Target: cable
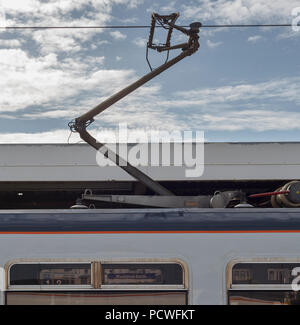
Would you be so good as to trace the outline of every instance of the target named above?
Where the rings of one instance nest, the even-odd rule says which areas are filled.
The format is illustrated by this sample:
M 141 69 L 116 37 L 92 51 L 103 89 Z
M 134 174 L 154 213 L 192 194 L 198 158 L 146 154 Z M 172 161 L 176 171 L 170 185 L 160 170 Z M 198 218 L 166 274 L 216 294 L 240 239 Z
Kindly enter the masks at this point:
M 236 24 L 234 25 L 205 25 L 200 28 L 204 28 L 202 27 L 207 28 L 249 28 L 253 27 L 257 28 L 264 27 L 291 27 L 294 25 L 290 24 Z
M 0 25 L 0 29 L 10 30 L 39 29 L 136 29 L 151 28 L 147 25 L 122 25 L 110 26 L 105 26 L 9 26 L 5 27 Z M 229 25 L 223 24 L 225 25 L 202 25 L 201 28 L 250 28 L 255 27 L 253 28 L 268 27 L 292 27 L 292 24 L 237 24 Z M 186 28 L 191 27 L 184 25 L 179 27 Z M 163 26 L 158 26 L 156 27 L 163 28 Z
M 70 143 L 69 141 L 71 137 L 73 132 L 71 130 L 67 140 L 67 144 L 71 144 Z

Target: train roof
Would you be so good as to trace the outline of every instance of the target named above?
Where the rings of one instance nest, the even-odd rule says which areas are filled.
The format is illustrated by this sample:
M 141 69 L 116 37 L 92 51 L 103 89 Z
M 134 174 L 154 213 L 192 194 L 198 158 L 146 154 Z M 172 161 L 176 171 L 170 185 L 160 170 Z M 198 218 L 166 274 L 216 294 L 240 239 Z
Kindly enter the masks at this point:
M 237 208 L 233 209 L 122 209 L 99 209 L 67 210 L 0 210 L 0 234 L 9 234 L 26 233 L 30 234 L 39 233 L 47 234 L 52 233 L 103 233 L 158 232 L 187 232 L 191 233 L 204 232 L 300 232 L 300 209 L 268 209 L 246 208 Z

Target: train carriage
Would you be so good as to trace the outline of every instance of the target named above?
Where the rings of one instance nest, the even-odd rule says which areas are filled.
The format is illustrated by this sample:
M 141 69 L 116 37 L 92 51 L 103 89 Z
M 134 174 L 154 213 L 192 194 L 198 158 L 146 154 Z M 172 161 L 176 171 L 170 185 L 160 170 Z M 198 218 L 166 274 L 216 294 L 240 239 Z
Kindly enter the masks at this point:
M 4 210 L 0 212 L 0 226 L 1 304 L 9 304 L 151 304 L 176 305 L 195 304 L 299 304 L 298 283 L 298 276 L 300 264 L 299 245 L 300 241 L 300 209 L 241 209 L 143 209 L 41 210 Z

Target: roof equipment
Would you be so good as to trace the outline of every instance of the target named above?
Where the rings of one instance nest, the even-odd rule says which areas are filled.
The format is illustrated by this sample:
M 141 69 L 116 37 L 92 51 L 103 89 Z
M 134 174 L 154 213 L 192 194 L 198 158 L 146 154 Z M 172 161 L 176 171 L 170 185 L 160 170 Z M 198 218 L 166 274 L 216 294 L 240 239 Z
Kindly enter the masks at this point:
M 239 190 L 225 191 L 216 191 L 213 195 L 191 196 L 176 196 L 170 191 L 135 167 L 130 164 L 117 154 L 113 152 L 102 143 L 98 142 L 87 130 L 87 127 L 93 123 L 96 116 L 158 75 L 186 57 L 195 53 L 199 47 L 199 30 L 202 25 L 198 22 L 191 23 L 189 29 L 176 25 L 175 23 L 180 13 L 173 13 L 169 15 L 161 15 L 153 13 L 146 53 L 146 59 L 151 71 L 147 74 L 136 81 L 110 97 L 89 111 L 73 120 L 68 124 L 72 132 L 78 132 L 81 138 L 91 146 L 97 150 L 105 151 L 104 156 L 109 159 L 137 180 L 153 191 L 155 195 L 94 195 L 91 190 L 86 190 L 82 196 L 72 208 L 87 208 L 82 201 L 97 201 L 149 207 L 167 207 L 174 208 L 178 207 L 201 208 L 217 208 L 238 207 L 236 208 L 253 207 L 247 201 L 247 197 L 245 193 Z M 270 192 L 250 195 L 249 199 L 264 197 L 271 197 L 270 202 L 272 207 L 300 207 L 300 181 L 293 181 L 276 190 L 275 192 Z M 163 52 L 167 51 L 167 57 L 165 63 L 155 69 L 152 68 L 148 56 L 149 49 L 155 50 L 159 52 Z M 154 44 L 154 37 L 155 27 L 158 24 L 168 31 L 167 37 L 164 44 Z M 187 42 L 175 45 L 171 45 L 171 37 L 174 29 L 178 30 L 188 37 Z M 182 50 L 180 54 L 169 60 L 169 51 L 178 49 Z
M 81 138 L 91 146 L 97 150 L 104 149 L 105 145 L 99 142 L 87 131 L 87 127 L 94 122 L 94 118 L 108 108 L 161 73 L 188 56 L 190 56 L 198 50 L 199 46 L 199 38 L 198 34 L 201 23 L 197 22 L 190 25 L 190 29 L 188 29 L 175 25 L 175 22 L 179 15 L 179 13 L 174 13 L 167 16 L 163 16 L 153 12 L 152 17 L 152 21 L 148 44 L 147 45 L 147 54 L 149 49 L 153 49 L 159 52 L 168 51 L 175 49 L 181 49 L 182 51 L 179 55 L 167 61 L 153 71 L 147 56 L 147 60 L 152 71 L 115 94 L 84 114 L 72 121 L 68 124 L 72 132 L 78 132 Z M 130 175 L 139 181 L 158 195 L 165 196 L 173 196 L 174 194 L 157 182 L 152 179 L 137 168 L 127 162 L 117 154 L 106 147 L 105 153 L 105 157 L 110 159 Z M 168 35 L 165 44 L 157 45 L 153 44 L 153 38 L 156 22 L 168 30 Z M 171 36 L 173 29 L 176 29 L 188 36 L 188 41 L 174 46 L 170 45 Z

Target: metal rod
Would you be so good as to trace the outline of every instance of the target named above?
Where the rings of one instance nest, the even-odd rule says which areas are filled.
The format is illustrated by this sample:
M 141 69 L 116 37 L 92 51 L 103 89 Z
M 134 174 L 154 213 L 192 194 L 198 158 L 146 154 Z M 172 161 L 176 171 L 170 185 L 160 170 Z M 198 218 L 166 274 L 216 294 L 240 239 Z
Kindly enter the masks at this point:
M 287 194 L 291 192 L 288 190 L 284 191 L 279 191 L 271 192 L 261 193 L 249 195 L 249 198 L 254 198 L 261 197 L 272 196 L 274 195 Z
M 98 150 L 102 149 L 102 153 L 105 149 L 104 157 L 108 158 L 117 164 L 121 168 L 134 178 L 138 180 L 156 193 L 160 195 L 166 196 L 170 196 L 175 195 L 157 182 L 153 180 L 148 176 L 142 172 L 137 168 L 133 166 L 126 161 L 116 153 L 112 151 L 103 144 L 99 142 L 93 137 L 85 130 L 81 130 L 83 131 L 79 132 L 81 138 L 98 151 Z M 111 158 L 114 157 L 114 159 Z
M 183 51 L 177 56 L 155 69 L 125 88 L 110 97 L 86 113 L 75 119 L 75 122 L 70 122 L 69 125 L 72 131 L 78 132 L 81 138 L 94 148 L 97 150 L 102 149 L 101 151 L 105 150 L 104 156 L 111 160 L 130 175 L 152 190 L 157 194 L 165 196 L 170 196 L 175 195 L 135 167 L 130 164 L 118 155 L 110 150 L 101 143 L 99 142 L 87 132 L 86 128 L 94 121 L 94 117 L 135 90 L 143 85 L 161 73 L 180 61 L 186 57 L 191 55 L 199 49 L 198 35 L 199 29 L 193 29 L 192 26 L 189 32 L 184 31 L 189 37 L 189 41 L 184 45 L 186 45 Z M 149 45 L 151 45 L 154 31 L 155 22 L 152 21 Z M 169 24 L 170 29 L 175 28 L 175 24 Z M 171 35 L 170 30 L 168 35 Z
M 97 115 L 104 111 L 106 109 L 120 100 L 155 77 L 172 66 L 180 61 L 187 56 L 191 55 L 195 51 L 186 50 L 174 58 L 155 69 L 133 83 L 127 87 L 123 89 L 95 107 L 86 113 L 77 118 L 76 117 L 76 122 L 81 123 L 91 120 Z
M 154 46 L 153 48 L 157 50 L 158 52 L 167 51 L 175 49 L 180 49 L 188 47 L 189 44 L 187 43 L 183 43 L 173 46 L 168 46 L 170 47 L 164 46 Z

